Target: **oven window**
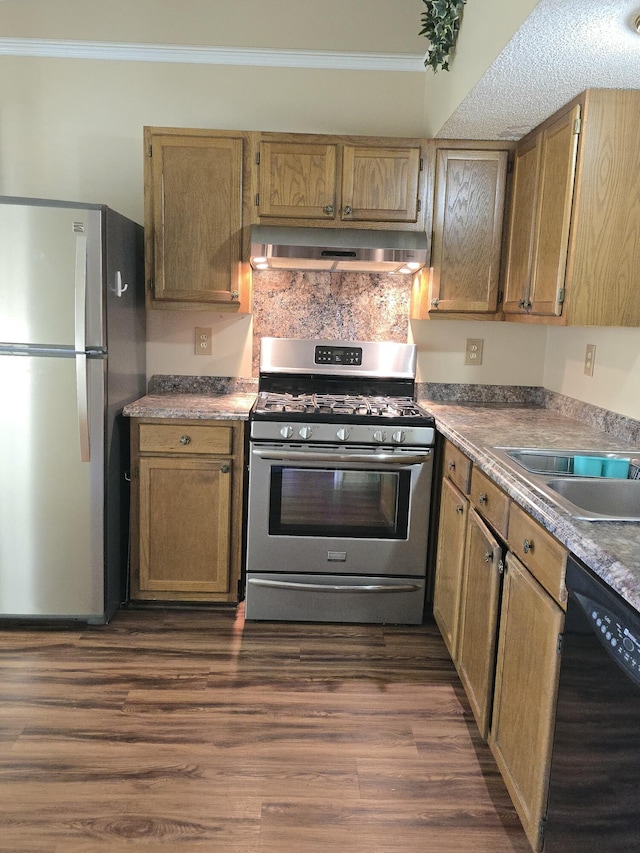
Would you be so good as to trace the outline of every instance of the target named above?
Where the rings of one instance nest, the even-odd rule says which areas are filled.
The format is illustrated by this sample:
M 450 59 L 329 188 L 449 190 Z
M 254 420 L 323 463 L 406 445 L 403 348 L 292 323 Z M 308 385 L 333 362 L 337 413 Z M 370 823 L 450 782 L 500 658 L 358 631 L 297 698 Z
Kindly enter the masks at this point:
M 271 466 L 269 533 L 285 535 L 391 539 L 407 539 L 410 481 L 410 471 L 339 470 L 283 466 Z

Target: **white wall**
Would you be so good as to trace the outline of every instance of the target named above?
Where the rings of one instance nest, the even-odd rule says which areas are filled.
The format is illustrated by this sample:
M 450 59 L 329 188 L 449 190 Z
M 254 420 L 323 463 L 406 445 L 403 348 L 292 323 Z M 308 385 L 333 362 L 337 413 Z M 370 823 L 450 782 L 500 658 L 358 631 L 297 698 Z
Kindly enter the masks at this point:
M 640 420 L 640 329 L 587 327 L 573 328 L 549 327 L 547 334 L 545 357 L 544 384 L 548 389 L 619 413 Z M 593 377 L 583 374 L 586 344 L 594 344 L 596 348 Z
M 445 123 L 480 79 L 523 23 L 539 0 L 482 0 L 482 2 L 468 2 L 464 7 L 463 18 L 455 51 L 449 64 L 449 71 L 434 72 L 430 69 L 426 72 L 425 85 L 425 136 L 435 137 Z
M 411 321 L 411 337 L 419 347 L 418 364 L 418 378 L 420 382 L 507 385 L 522 385 L 541 386 L 543 382 L 546 339 L 546 326 L 522 326 L 506 322 L 436 320 Z M 483 339 L 483 357 L 481 365 L 464 365 L 467 338 Z

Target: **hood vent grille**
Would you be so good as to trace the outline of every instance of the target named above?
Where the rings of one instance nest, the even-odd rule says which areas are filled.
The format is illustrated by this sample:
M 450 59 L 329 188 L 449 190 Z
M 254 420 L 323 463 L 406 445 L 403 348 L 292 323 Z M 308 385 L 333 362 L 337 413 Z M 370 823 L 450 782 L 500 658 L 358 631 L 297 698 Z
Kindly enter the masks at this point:
M 260 226 L 251 226 L 251 266 L 256 269 L 351 272 L 410 274 L 424 267 L 428 261 L 428 246 L 426 236 L 423 232 L 391 231 L 368 229 L 348 229 Z

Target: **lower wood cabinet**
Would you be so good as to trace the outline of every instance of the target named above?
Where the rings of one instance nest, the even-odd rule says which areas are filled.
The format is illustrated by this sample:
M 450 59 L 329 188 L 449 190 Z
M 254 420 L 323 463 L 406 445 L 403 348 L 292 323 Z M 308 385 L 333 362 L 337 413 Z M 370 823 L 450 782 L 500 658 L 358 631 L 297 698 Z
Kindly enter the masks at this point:
M 457 660 L 458 629 L 461 608 L 460 604 L 462 591 L 464 555 L 469 504 L 468 500 L 446 476 L 442 481 L 438 535 L 439 546 L 437 551 L 433 607 L 434 617 L 452 659 Z
M 132 524 L 130 596 L 132 600 L 237 602 L 241 557 L 243 452 L 243 423 L 231 421 L 208 422 L 170 419 L 134 419 L 132 430 Z
M 535 851 L 542 848 L 560 662 L 560 637 L 564 623 L 564 612 L 513 554 L 507 554 L 501 611 L 493 713 L 489 744 L 530 843 Z
M 444 462 L 434 588 L 433 614 L 456 667 L 481 734 L 488 742 L 533 850 L 542 849 L 560 659 L 561 635 L 564 625 L 566 549 L 514 502 L 458 449 L 446 441 L 444 448 Z M 464 495 L 452 480 L 453 476 L 468 490 Z
M 492 703 L 499 603 L 503 560 L 502 546 L 475 510 L 470 508 L 467 527 L 458 647 L 457 670 L 465 690 L 482 737 L 486 740 L 488 735 Z

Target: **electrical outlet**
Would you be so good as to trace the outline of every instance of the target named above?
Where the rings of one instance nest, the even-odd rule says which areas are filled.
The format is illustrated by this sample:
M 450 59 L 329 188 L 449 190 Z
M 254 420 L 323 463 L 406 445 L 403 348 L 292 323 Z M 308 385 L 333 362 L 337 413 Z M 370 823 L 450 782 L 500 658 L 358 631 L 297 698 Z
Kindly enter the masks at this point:
M 207 328 L 195 327 L 195 355 L 211 355 L 212 351 L 211 337 L 212 333 L 212 328 Z
M 478 365 L 482 364 L 483 347 L 484 339 L 467 339 L 466 341 L 465 360 L 464 361 L 465 365 Z
M 593 376 L 594 368 L 596 346 L 589 343 L 586 347 L 584 366 L 584 374 L 588 376 Z

